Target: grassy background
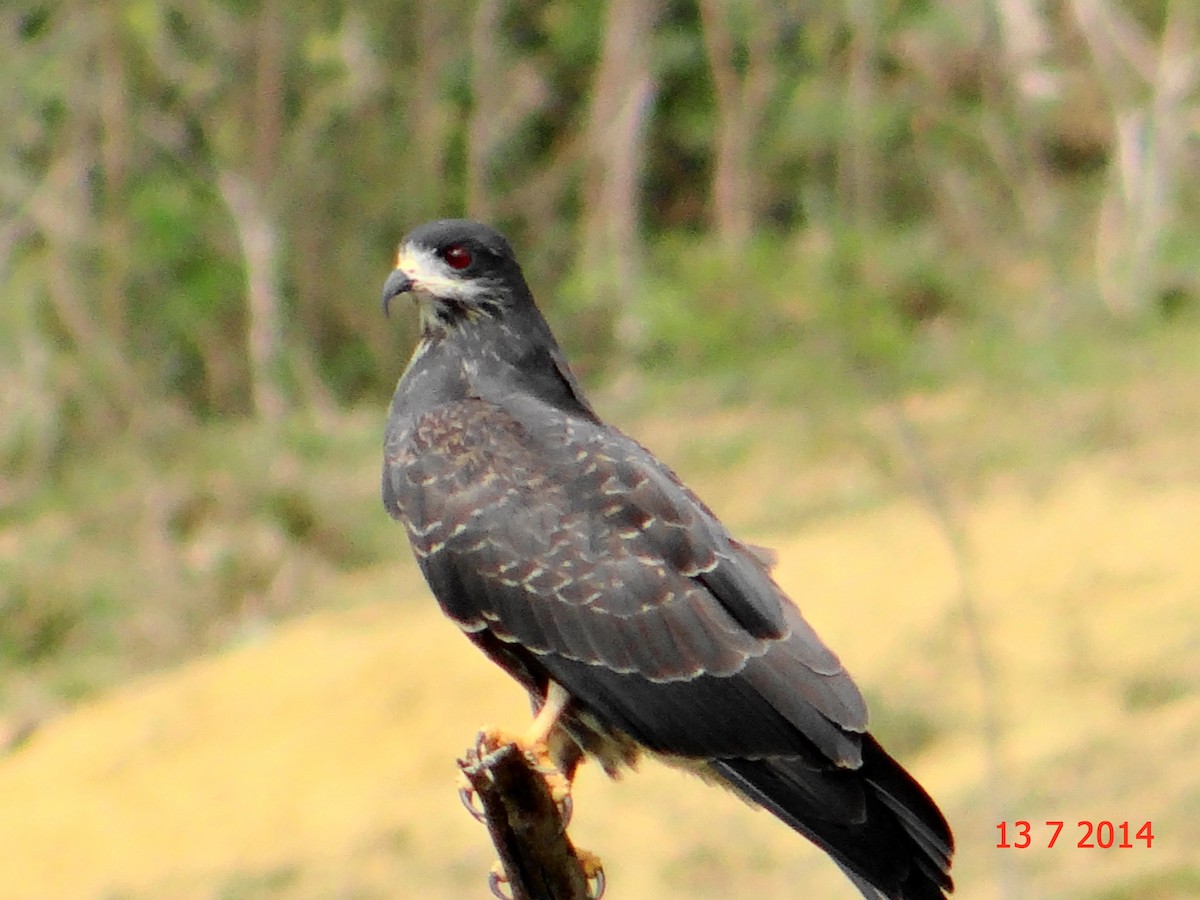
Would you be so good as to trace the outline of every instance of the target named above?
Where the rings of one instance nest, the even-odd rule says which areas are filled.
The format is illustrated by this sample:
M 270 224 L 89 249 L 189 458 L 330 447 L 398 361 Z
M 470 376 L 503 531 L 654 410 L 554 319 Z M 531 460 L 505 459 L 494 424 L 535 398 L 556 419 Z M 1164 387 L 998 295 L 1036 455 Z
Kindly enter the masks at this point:
M 1192 2 L 1033 3 L 741 4 L 645 3 L 482 2 L 142 0 L 87 5 L 18 0 L 0 15 L 3 128 L 0 137 L 0 898 L 479 896 L 491 850 L 454 799 L 451 762 L 484 720 L 517 725 L 527 714 L 518 692 L 440 619 L 376 493 L 385 395 L 415 337 L 412 318 L 380 319 L 377 295 L 399 236 L 419 221 L 467 212 L 503 227 L 598 407 L 672 462 L 742 537 L 781 548 L 780 578 L 864 685 L 881 736 L 934 789 L 961 837 L 956 872 L 965 898 L 1197 896 L 1197 558 L 1200 413 L 1199 17 Z M 684 778 L 650 767 L 616 786 L 584 772 L 574 836 L 607 859 L 614 897 L 850 896 L 830 863 L 769 818 Z M 999 818 L 1153 820 L 1153 849 L 1121 850 L 996 850 Z

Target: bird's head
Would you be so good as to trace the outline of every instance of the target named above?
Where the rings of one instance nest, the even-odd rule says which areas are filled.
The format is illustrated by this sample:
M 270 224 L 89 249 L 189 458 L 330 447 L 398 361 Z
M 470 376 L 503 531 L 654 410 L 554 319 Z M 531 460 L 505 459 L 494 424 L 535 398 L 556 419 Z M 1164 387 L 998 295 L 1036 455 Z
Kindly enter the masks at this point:
M 499 318 L 516 305 L 529 301 L 529 291 L 511 247 L 503 236 L 488 226 L 469 220 L 440 220 L 417 227 L 400 242 L 395 269 L 386 280 L 382 295 L 382 306 L 386 314 L 394 297 L 410 293 L 418 304 L 424 333 L 447 330 L 482 316 Z
M 398 387 L 393 411 L 432 397 L 442 400 L 469 388 L 472 396 L 510 399 L 522 395 L 578 416 L 596 420 L 549 327 L 539 311 L 508 241 L 494 229 L 472 220 L 439 220 L 417 227 L 401 241 L 395 268 L 384 284 L 381 303 L 386 314 L 394 297 L 410 293 L 419 307 L 423 336 Z M 439 388 L 430 387 L 430 371 L 447 380 Z

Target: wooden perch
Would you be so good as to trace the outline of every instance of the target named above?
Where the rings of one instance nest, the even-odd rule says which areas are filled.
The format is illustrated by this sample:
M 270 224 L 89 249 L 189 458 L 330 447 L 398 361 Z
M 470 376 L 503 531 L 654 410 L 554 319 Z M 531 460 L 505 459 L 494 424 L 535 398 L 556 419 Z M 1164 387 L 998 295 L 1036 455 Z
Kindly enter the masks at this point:
M 472 787 L 507 880 L 512 900 L 590 900 L 603 892 L 601 875 L 595 895 L 589 889 L 589 881 L 579 854 L 567 836 L 562 811 L 553 798 L 545 778 L 515 744 L 506 744 L 490 752 L 481 740 L 457 762 Z M 500 896 L 497 882 L 493 880 L 493 891 Z

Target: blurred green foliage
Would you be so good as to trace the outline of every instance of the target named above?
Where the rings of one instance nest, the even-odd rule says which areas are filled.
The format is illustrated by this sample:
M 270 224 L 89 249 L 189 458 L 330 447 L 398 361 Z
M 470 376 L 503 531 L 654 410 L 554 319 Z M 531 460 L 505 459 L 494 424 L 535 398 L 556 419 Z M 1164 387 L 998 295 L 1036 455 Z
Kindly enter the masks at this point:
M 707 19 L 693 2 L 654 3 L 644 73 L 650 104 L 627 139 L 639 171 L 630 264 L 638 277 L 619 295 L 585 266 L 580 248 L 613 223 L 594 209 L 593 172 L 615 164 L 589 143 L 613 123 L 588 124 L 604 93 L 630 87 L 599 75 L 605 55 L 623 36 L 612 5 L 533 1 L 287 5 L 275 0 L 239 3 L 132 0 L 100 6 L 23 1 L 4 13 L 5 136 L 0 139 L 3 377 L 12 384 L 0 449 L 8 468 L 42 470 L 77 438 L 142 426 L 139 406 L 162 399 L 187 415 L 211 418 L 254 413 L 261 381 L 271 381 L 289 408 L 356 402 L 385 394 L 412 330 L 394 334 L 376 318 L 374 296 L 397 238 L 421 220 L 443 215 L 482 214 L 511 233 L 542 302 L 593 377 L 638 366 L 679 375 L 745 365 L 747 347 L 781 356 L 799 329 L 826 329 L 864 362 L 902 362 L 919 330 L 984 319 L 1013 335 L 1068 334 L 1081 319 L 1091 328 L 1106 315 L 1174 315 L 1195 306 L 1196 276 L 1195 91 L 1178 91 L 1168 105 L 1154 83 L 1113 77 L 1113 52 L 1064 11 L 1035 15 L 1032 56 L 1014 57 L 1023 36 L 1007 26 L 1010 2 L 892 2 L 867 13 L 830 5 L 731 4 Z M 1115 28 L 1166 54 L 1193 21 L 1175 23 L 1164 0 L 1146 0 L 1129 9 L 1106 8 Z M 248 335 L 264 308 L 270 315 L 262 366 Z M 739 151 L 717 139 L 731 123 L 743 132 Z M 248 301 L 247 282 L 262 275 L 266 298 Z M 265 262 L 248 253 L 246 240 L 270 242 Z M 725 230 L 740 214 L 753 224 L 750 235 Z M 721 77 L 742 91 L 723 105 Z M 637 341 L 614 336 L 631 316 Z M 1167 121 L 1183 134 L 1166 147 Z M 741 189 L 722 195 L 722 178 Z

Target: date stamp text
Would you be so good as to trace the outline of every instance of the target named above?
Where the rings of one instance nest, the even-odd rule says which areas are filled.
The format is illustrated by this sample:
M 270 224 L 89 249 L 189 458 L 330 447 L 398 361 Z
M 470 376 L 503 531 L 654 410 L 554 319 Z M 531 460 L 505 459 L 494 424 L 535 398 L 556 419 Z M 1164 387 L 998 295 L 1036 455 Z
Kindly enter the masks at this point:
M 999 835 L 996 847 L 1002 849 L 1027 849 L 1033 847 L 1071 846 L 1081 849 L 1151 849 L 1154 837 L 1152 822 L 1108 821 L 1078 820 L 1072 830 L 1069 822 L 1061 820 L 1048 820 L 1039 823 L 1022 820 L 1000 822 L 995 826 Z

